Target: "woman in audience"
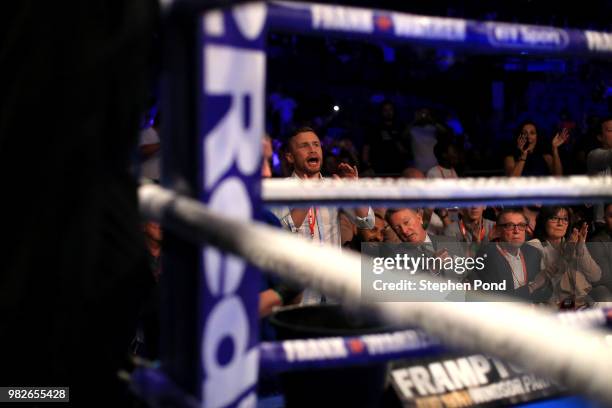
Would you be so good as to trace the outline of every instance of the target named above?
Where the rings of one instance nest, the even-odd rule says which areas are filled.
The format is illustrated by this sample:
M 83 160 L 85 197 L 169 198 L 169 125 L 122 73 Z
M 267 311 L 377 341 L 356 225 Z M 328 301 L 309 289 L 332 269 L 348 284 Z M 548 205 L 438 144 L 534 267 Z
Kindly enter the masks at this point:
M 580 308 L 588 306 L 593 301 L 589 296 L 593 282 L 599 281 L 601 274 L 601 269 L 591 256 L 585 244 L 588 231 L 587 223 L 583 223 L 575 228 L 569 228 L 572 214 L 570 207 L 557 206 L 553 207 L 542 207 L 538 216 L 534 233 L 535 239 L 528 242 L 542 252 L 542 277 L 551 283 L 553 291 L 551 302 L 562 308 Z
M 528 121 L 522 123 L 519 128 L 515 151 L 505 157 L 504 162 L 506 175 L 511 177 L 528 176 L 555 175 L 563 175 L 563 170 L 558 149 L 562 144 L 566 142 L 569 136 L 569 131 L 565 128 L 554 136 L 549 149 L 541 140 L 538 144 L 538 137 L 537 128 L 534 122 Z

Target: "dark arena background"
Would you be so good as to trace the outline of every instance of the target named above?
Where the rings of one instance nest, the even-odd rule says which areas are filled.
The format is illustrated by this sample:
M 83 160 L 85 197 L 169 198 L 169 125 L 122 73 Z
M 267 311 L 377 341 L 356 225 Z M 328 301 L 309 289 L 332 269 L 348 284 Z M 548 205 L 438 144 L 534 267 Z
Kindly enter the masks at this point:
M 65 3 L 24 1 L 3 3 L 0 13 L 0 164 L 3 176 L 0 287 L 0 406 L 146 407 L 267 408 L 288 407 L 603 407 L 612 405 L 612 94 L 612 1 L 551 3 L 543 0 L 301 3 L 174 0 L 93 0 Z

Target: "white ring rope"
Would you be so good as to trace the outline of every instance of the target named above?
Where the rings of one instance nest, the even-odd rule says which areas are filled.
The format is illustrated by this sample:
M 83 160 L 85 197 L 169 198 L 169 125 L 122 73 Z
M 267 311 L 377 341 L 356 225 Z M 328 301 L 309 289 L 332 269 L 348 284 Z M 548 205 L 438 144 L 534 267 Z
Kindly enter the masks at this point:
M 375 312 L 380 318 L 389 323 L 418 326 L 442 342 L 451 346 L 496 356 L 519 365 L 528 370 L 559 382 L 572 390 L 612 405 L 612 350 L 602 342 L 604 333 L 591 329 L 578 329 L 561 324 L 554 316 L 523 304 L 503 302 L 487 303 L 404 302 L 400 303 L 377 303 L 361 304 L 366 310 Z M 242 257 L 261 269 L 328 294 L 346 305 L 358 305 L 364 300 L 361 296 L 361 257 L 357 254 L 340 252 L 337 248 L 323 247 L 262 224 L 241 222 L 216 214 L 194 199 L 179 196 L 156 185 L 144 185 L 139 190 L 141 212 L 147 217 L 160 221 L 166 226 L 192 240 L 204 241 Z
M 262 197 L 267 204 L 309 204 L 334 203 L 361 202 L 403 203 L 417 202 L 421 203 L 434 202 L 438 203 L 481 202 L 524 200 L 534 201 L 539 200 L 573 201 L 612 200 L 612 176 L 572 176 L 570 177 L 532 177 L 510 178 L 504 177 L 482 178 L 439 179 L 386 179 L 382 178 L 351 180 L 326 179 L 322 182 L 318 180 L 303 180 L 295 178 L 263 180 Z

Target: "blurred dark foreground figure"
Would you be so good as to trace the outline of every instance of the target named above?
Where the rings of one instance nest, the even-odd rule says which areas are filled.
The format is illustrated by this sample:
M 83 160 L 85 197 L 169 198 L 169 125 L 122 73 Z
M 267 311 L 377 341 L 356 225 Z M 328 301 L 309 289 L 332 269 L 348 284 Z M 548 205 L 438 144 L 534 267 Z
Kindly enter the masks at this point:
M 144 110 L 151 63 L 153 32 L 157 17 L 156 2 L 143 0 L 117 1 L 90 0 L 83 2 L 37 2 L 24 0 L 3 2 L 0 13 L 0 174 L 2 178 L 0 263 L 0 386 L 70 386 L 71 402 L 76 406 L 126 406 L 127 388 L 117 380 L 117 370 L 124 365 L 138 312 L 154 282 L 147 264 L 137 208 L 136 186 L 127 172 L 130 155 L 137 138 L 139 115 Z

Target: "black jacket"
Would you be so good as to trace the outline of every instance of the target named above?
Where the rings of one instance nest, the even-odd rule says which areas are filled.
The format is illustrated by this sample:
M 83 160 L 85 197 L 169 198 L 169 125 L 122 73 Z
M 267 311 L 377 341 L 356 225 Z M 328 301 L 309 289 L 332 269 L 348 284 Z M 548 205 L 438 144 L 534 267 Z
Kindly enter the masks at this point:
M 483 247 L 477 256 L 485 258 L 484 262 L 485 268 L 479 271 L 475 269 L 472 274 L 472 280 L 479 279 L 487 283 L 500 283 L 505 281 L 506 291 L 497 291 L 497 293 L 512 297 L 516 297 L 530 301 L 541 302 L 548 300 L 551 296 L 551 292 L 549 288 L 544 288 L 536 291 L 530 294 L 527 284 L 514 290 L 514 285 L 512 271 L 509 264 L 500 252 L 494 242 Z M 541 255 L 538 250 L 527 244 L 523 244 L 520 249 L 524 257 L 527 270 L 527 283 L 532 282 L 540 271 L 541 265 Z

